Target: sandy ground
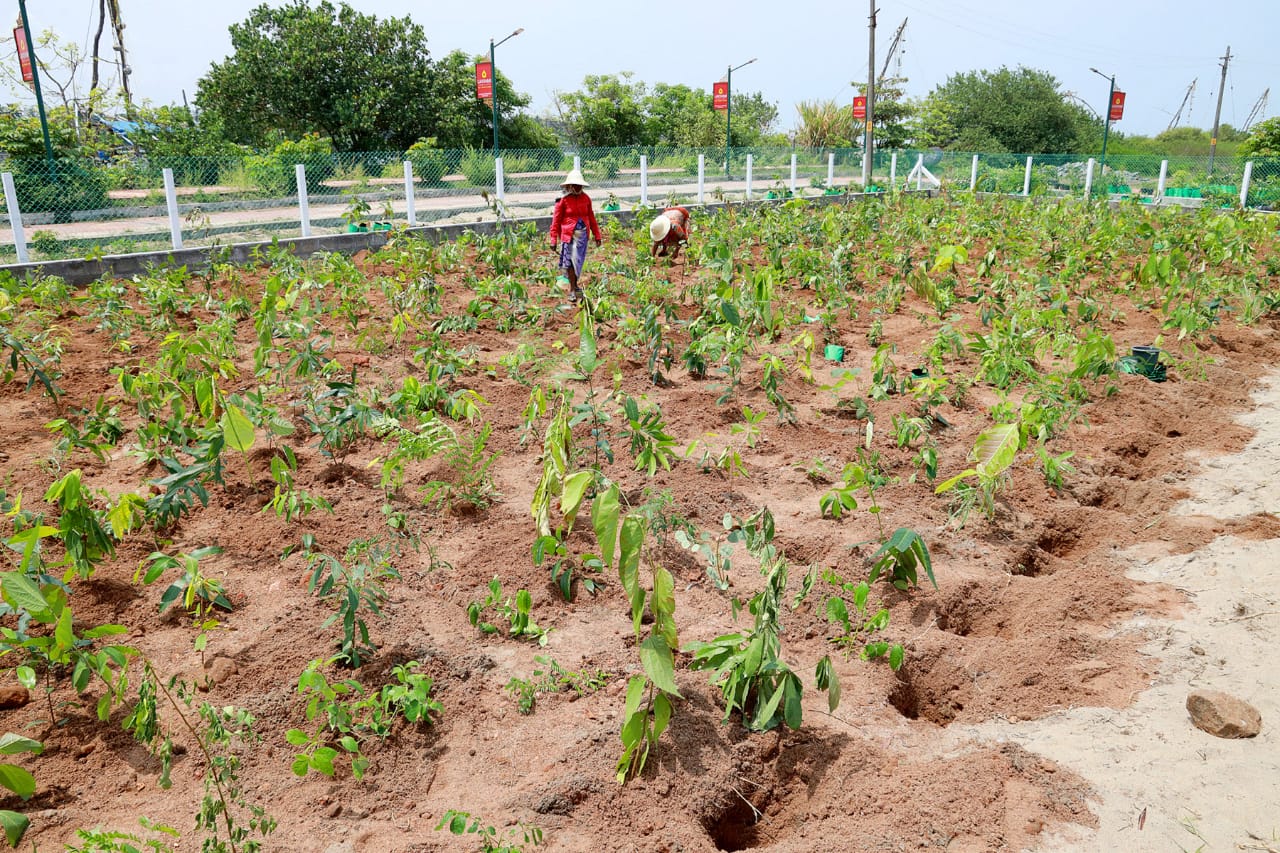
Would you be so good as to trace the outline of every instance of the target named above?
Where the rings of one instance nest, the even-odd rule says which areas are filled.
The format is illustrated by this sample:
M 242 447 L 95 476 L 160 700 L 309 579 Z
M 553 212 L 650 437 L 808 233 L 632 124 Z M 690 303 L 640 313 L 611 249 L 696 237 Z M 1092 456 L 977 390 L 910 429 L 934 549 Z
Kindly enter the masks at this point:
M 1185 618 L 1174 621 L 1137 616 L 1121 630 L 1140 632 L 1150 639 L 1143 650 L 1161 661 L 1155 682 L 1126 709 L 1077 708 L 1028 723 L 992 722 L 973 727 L 953 727 L 948 734 L 959 739 L 975 736 L 1021 745 L 1082 775 L 1097 791 L 1098 831 L 1075 827 L 1043 836 L 1042 851 L 1176 851 L 1280 850 L 1280 669 L 1274 656 L 1280 624 L 1280 575 L 1274 542 L 1221 537 L 1197 552 L 1173 555 L 1159 539 L 1160 521 L 1152 529 L 1154 541 L 1123 551 L 1131 578 L 1170 585 L 1188 597 Z M 1274 510 L 1280 499 L 1280 372 L 1274 373 L 1255 395 L 1256 409 L 1237 418 L 1257 433 L 1240 454 L 1202 460 L 1202 473 L 1185 484 L 1193 494 L 1174 509 L 1173 515 L 1198 514 L 1225 520 Z M 1194 728 L 1185 709 L 1186 695 L 1194 689 L 1219 689 L 1252 703 L 1263 715 L 1263 729 L 1256 739 L 1222 740 Z

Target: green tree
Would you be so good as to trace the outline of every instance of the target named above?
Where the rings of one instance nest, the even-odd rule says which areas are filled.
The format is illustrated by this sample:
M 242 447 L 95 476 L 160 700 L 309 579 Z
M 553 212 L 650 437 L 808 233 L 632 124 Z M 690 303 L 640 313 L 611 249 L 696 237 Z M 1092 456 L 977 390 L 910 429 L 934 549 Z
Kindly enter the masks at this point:
M 1252 129 L 1248 138 L 1240 145 L 1239 152 L 1242 156 L 1261 157 L 1280 157 L 1280 117 L 1274 117 L 1259 124 Z
M 590 147 L 615 147 L 653 144 L 649 137 L 645 109 L 647 91 L 644 83 L 632 80 L 633 72 L 622 72 L 621 75 L 589 75 L 585 78 L 583 90 L 557 94 L 557 106 L 568 128 L 571 140 L 578 145 Z
M 439 63 L 440 114 L 435 134 L 438 145 L 443 148 L 492 148 L 492 107 L 475 96 L 475 62 L 488 57 L 470 56 L 461 50 L 454 50 Z M 498 69 L 494 82 L 500 113 L 500 146 L 504 149 L 539 148 L 556 147 L 558 142 L 556 134 L 523 111 L 531 101 L 527 94 L 516 91 L 510 80 Z
M 916 131 L 917 145 L 936 145 L 953 150 L 1004 151 L 1026 154 L 1051 153 L 1074 153 L 1092 149 L 1095 130 L 1100 137 L 1101 124 L 1080 106 L 1065 101 L 1058 82 L 1050 73 L 1023 67 L 1013 70 L 1003 67 L 995 71 L 984 70 L 953 75 L 929 94 L 921 106 Z
M 243 23 L 230 26 L 233 54 L 223 62 L 214 64 L 198 86 L 196 102 L 206 117 L 233 141 L 260 147 L 283 137 L 296 138 L 311 132 L 330 137 L 339 150 L 364 151 L 404 149 L 420 137 L 434 136 L 442 109 L 439 74 L 429 57 L 424 30 L 407 18 L 382 20 L 359 12 L 344 2 L 338 7 L 325 0 L 312 9 L 306 0 L 295 0 L 277 9 L 259 5 Z
M 760 91 L 737 93 L 732 94 L 732 130 L 734 147 L 747 147 L 765 144 L 777 120 L 778 112 L 776 104 L 766 100 Z M 719 138 L 723 143 L 723 132 Z
M 644 105 L 648 125 L 646 136 L 650 144 L 680 147 L 704 147 L 723 143 L 723 126 L 713 108 L 710 93 L 680 84 L 673 85 L 658 83 L 647 97 Z
M 915 112 L 915 106 L 906 98 L 905 89 L 906 78 L 895 78 L 879 79 L 876 87 L 873 122 L 875 133 L 875 148 L 883 150 L 907 148 L 913 136 L 910 120 Z M 861 148 L 862 126 L 852 128 L 851 144 Z M 859 94 L 866 95 L 865 83 L 856 81 L 852 84 Z

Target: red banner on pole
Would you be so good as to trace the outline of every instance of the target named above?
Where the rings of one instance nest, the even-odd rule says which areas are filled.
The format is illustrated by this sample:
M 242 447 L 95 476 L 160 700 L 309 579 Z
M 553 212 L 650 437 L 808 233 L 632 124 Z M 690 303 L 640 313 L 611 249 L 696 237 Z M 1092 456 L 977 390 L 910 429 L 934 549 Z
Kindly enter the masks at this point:
M 727 82 L 717 82 L 713 84 L 713 108 L 716 110 L 727 110 L 729 105 L 729 90 Z
M 19 26 L 14 29 L 13 33 L 21 69 L 21 75 L 24 82 L 30 83 L 34 81 L 34 77 L 30 52 L 23 27 Z
M 487 61 L 477 62 L 475 67 L 476 85 L 476 94 L 477 98 L 485 101 L 491 101 L 493 96 L 492 63 Z
M 1121 91 L 1114 91 L 1110 106 L 1109 115 L 1110 121 L 1117 121 L 1123 119 L 1125 100 L 1126 94 Z
M 853 100 L 853 117 L 857 120 L 865 120 L 866 116 L 867 100 L 866 96 L 855 96 Z

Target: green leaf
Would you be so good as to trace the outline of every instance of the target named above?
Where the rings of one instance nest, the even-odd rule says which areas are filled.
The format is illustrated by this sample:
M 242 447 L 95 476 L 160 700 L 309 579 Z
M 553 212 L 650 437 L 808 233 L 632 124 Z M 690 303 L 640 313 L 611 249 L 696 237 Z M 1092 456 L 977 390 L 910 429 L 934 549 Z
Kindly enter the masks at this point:
M 624 719 L 630 718 L 639 708 L 644 695 L 644 691 L 647 681 L 645 675 L 638 675 L 632 676 L 628 683 L 626 698 L 624 709 Z
M 311 766 L 309 759 L 304 755 L 300 755 L 294 759 L 291 765 L 291 769 L 294 774 L 300 777 L 305 777 Z
M 72 610 L 68 607 L 63 610 L 58 619 L 55 631 L 55 641 L 59 649 L 69 650 L 74 646 L 75 638 L 72 625 Z
M 0 785 L 15 793 L 25 801 L 35 794 L 36 783 L 34 777 L 29 771 L 15 765 L 5 764 L 0 764 Z
M 939 484 L 935 488 L 935 494 L 941 494 L 955 487 L 961 481 L 969 477 L 978 475 L 978 470 L 970 468 Z
M 0 810 L 0 824 L 4 829 L 5 835 L 11 847 L 17 847 L 30 824 L 29 820 L 24 814 L 6 810 Z
M 0 755 L 12 755 L 29 752 L 36 754 L 41 754 L 44 748 L 42 743 L 13 733 L 5 733 L 0 739 Z
M 1011 466 L 1017 452 L 1020 439 L 1018 425 L 1014 424 L 997 424 L 980 433 L 975 443 L 972 455 L 975 461 L 978 475 L 984 480 L 991 480 L 998 476 Z
M 16 668 L 16 676 L 20 684 L 29 689 L 33 689 L 36 685 L 36 675 L 34 670 L 30 666 L 22 665 Z
M 829 708 L 829 712 L 834 712 L 839 705 L 841 697 L 841 687 L 838 674 L 833 666 L 830 671 L 829 676 L 828 698 Z
M 678 648 L 677 630 L 674 615 L 675 604 L 674 595 L 674 579 L 666 569 L 659 568 L 654 571 L 654 589 L 650 598 L 650 607 L 655 619 L 653 633 L 663 638 L 669 648 L 673 649 Z
M 640 644 L 639 653 L 642 665 L 650 680 L 661 690 L 672 695 L 680 697 L 679 689 L 674 681 L 674 663 L 671 649 L 661 636 L 651 635 Z
M 784 718 L 787 726 L 794 730 L 798 730 L 802 724 L 802 708 L 801 704 L 802 686 L 798 677 L 793 673 L 787 673 L 784 677 L 783 691 L 785 695 L 784 708 Z
M 453 815 L 449 823 L 449 829 L 452 834 L 458 835 L 465 834 L 467 827 L 467 819 L 468 815 L 464 813 L 458 813 Z
M 666 729 L 672 716 L 673 708 L 666 694 L 660 693 L 654 698 L 653 707 L 654 720 L 652 737 L 656 741 Z
M 290 745 L 297 746 L 303 746 L 309 743 L 310 739 L 306 733 L 298 729 L 291 729 L 286 732 L 286 740 Z
M 628 595 L 633 621 L 634 632 L 639 636 L 645 597 L 645 591 L 639 580 L 639 567 L 645 532 L 644 519 L 634 515 L 629 515 L 623 520 L 620 538 L 620 554 L 618 562 L 618 568 L 620 580 Z
M 611 484 L 608 489 L 593 500 L 592 511 L 592 523 L 601 551 L 601 559 L 606 569 L 612 569 L 617 543 L 617 538 L 620 514 L 620 492 L 617 484 Z
M 594 477 L 594 473 L 588 469 L 574 473 L 564 480 L 560 503 L 560 508 L 563 515 L 566 527 L 572 527 L 585 496 L 586 492 Z
M 255 430 L 252 422 L 239 407 L 229 404 L 225 408 L 221 421 L 221 426 L 225 443 L 229 447 L 242 453 L 247 453 L 253 446 L 255 439 Z
M 900 644 L 895 644 L 890 648 L 889 655 L 890 668 L 894 671 L 900 670 L 904 660 L 904 647 Z
M 0 574 L 0 588 L 6 600 L 18 610 L 24 610 L 34 619 L 39 622 L 52 622 L 55 618 L 39 588 L 28 576 L 15 572 Z

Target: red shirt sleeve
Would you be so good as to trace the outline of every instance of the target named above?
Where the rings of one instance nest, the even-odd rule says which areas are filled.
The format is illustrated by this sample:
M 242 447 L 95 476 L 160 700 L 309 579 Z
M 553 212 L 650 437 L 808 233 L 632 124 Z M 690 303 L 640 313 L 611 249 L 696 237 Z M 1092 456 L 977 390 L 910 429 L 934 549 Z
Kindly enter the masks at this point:
M 550 231 L 551 244 L 554 247 L 559 244 L 559 232 L 563 217 L 564 196 L 555 203 L 553 216 Z
M 597 243 L 602 243 L 602 237 L 595 215 L 593 205 L 589 197 L 584 192 L 583 197 L 585 200 L 587 215 L 586 217 L 589 228 Z

